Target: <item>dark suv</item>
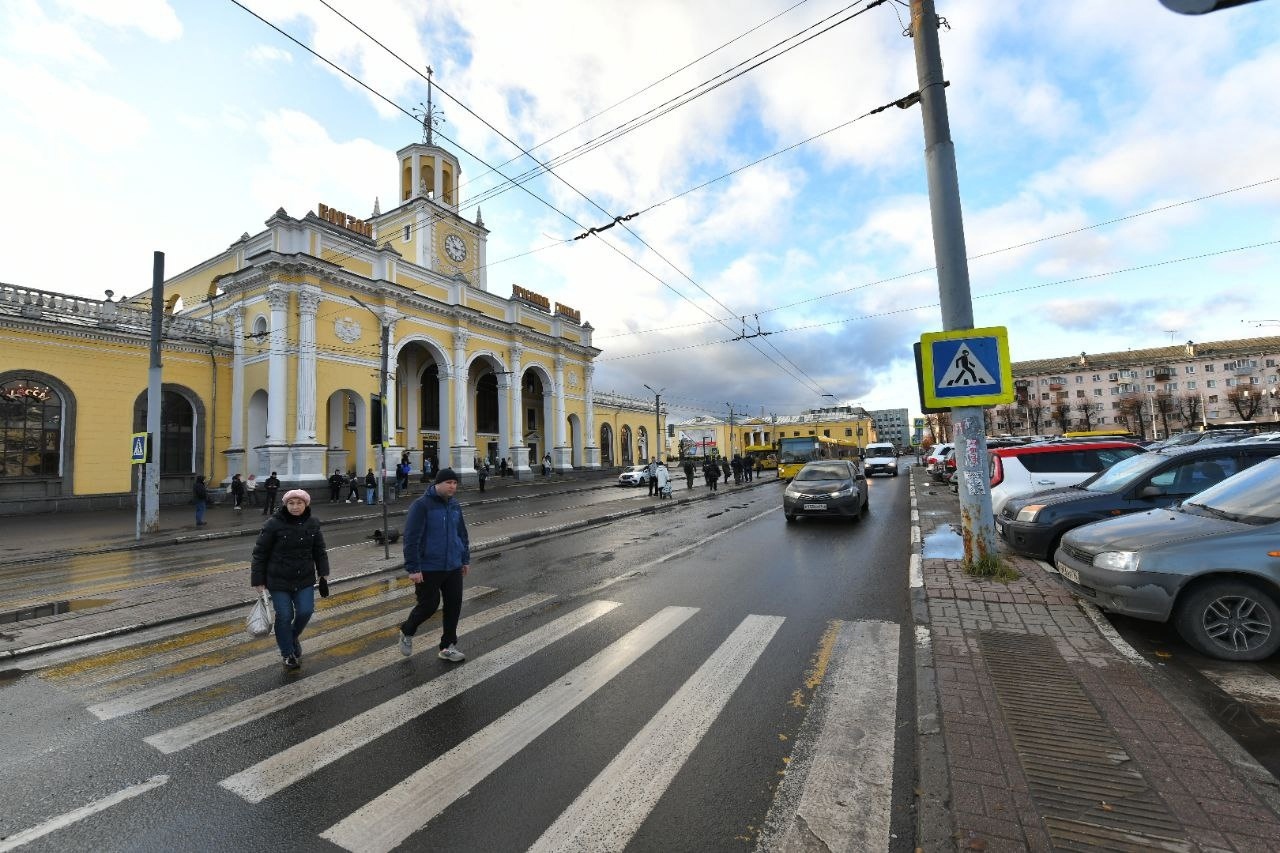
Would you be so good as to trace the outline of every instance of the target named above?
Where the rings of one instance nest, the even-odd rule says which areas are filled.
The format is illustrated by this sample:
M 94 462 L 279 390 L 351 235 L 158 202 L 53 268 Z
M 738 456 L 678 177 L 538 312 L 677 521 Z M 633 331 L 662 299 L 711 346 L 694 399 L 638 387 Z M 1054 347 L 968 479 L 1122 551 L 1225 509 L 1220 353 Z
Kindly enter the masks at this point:
M 1165 448 L 1125 459 L 1073 486 L 1009 500 L 996 517 L 997 532 L 1013 550 L 1043 559 L 1051 559 L 1063 534 L 1081 525 L 1120 515 L 1171 506 L 1263 460 L 1280 454 L 1280 445 L 1232 443 Z

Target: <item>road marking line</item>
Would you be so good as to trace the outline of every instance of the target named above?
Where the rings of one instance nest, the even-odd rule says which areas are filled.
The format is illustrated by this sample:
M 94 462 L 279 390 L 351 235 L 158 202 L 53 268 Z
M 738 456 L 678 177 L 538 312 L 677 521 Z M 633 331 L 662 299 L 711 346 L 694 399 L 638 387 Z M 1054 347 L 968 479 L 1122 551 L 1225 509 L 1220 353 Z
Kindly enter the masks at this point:
M 886 850 L 889 845 L 897 696 L 899 625 L 883 622 L 857 622 L 845 624 L 837 647 L 838 663 L 815 699 L 814 711 L 824 721 L 813 747 L 812 764 L 802 783 L 799 802 L 782 835 L 782 843 L 775 847 L 762 836 L 760 847 L 788 851 L 816 849 L 813 844 L 829 850 Z
M 487 679 L 497 674 L 620 606 L 617 602 L 595 601 L 532 631 L 526 635 L 320 733 L 219 782 L 221 786 L 252 802 L 259 802 Z
M 781 616 L 749 615 L 646 725 L 543 834 L 530 849 L 531 853 L 550 853 L 554 851 L 621 851 L 640 827 L 785 620 Z
M 1280 681 L 1260 666 L 1250 663 L 1232 663 L 1228 665 L 1204 663 L 1197 663 L 1194 668 L 1234 699 L 1247 705 L 1261 718 L 1272 724 L 1280 724 Z
M 395 786 L 321 833 L 322 837 L 348 850 L 384 853 L 393 849 L 494 771 L 688 620 L 698 609 L 687 607 L 667 607 L 543 690 Z
M 255 696 L 170 729 L 146 737 L 144 741 L 164 753 L 169 754 L 185 749 L 204 740 L 283 709 L 403 660 L 397 645 L 361 657 Z M 547 594 L 529 594 L 502 605 L 490 608 L 460 621 L 457 632 L 464 635 L 525 609 L 544 603 L 555 597 Z
M 279 663 L 281 657 L 277 647 L 266 651 L 164 682 L 149 688 L 134 691 L 118 698 L 91 705 L 88 710 L 101 720 L 110 720 L 146 709 L 170 700 Z M 306 642 L 311 651 L 319 651 L 403 622 L 403 615 L 393 613 L 371 620 L 363 620 L 336 630 L 323 633 Z M 472 587 L 464 591 L 464 601 L 495 592 L 491 587 Z
M 123 789 L 86 805 L 51 819 L 31 828 L 14 834 L 0 840 L 0 853 L 15 849 L 116 805 L 167 783 L 169 779 L 168 775 L 161 774 L 152 777 L 146 781 Z
M 193 645 L 176 648 L 148 656 L 146 650 L 157 645 L 154 641 L 132 645 L 93 659 L 74 661 L 63 665 L 54 672 L 42 672 L 41 677 L 73 688 L 90 688 L 146 671 L 157 672 L 162 668 L 182 661 L 194 659 L 206 654 L 242 645 L 249 646 L 256 643 L 260 647 L 273 647 L 274 639 L 254 640 L 243 631 L 242 612 L 232 624 L 232 633 Z M 403 601 L 408 590 L 407 586 L 331 608 L 317 609 L 314 623 L 322 629 L 325 620 L 391 601 Z M 222 621 L 214 627 L 226 629 L 225 615 Z M 199 630 L 209 631 L 214 628 L 207 627 Z M 134 689 L 138 685 L 129 685 L 127 689 Z

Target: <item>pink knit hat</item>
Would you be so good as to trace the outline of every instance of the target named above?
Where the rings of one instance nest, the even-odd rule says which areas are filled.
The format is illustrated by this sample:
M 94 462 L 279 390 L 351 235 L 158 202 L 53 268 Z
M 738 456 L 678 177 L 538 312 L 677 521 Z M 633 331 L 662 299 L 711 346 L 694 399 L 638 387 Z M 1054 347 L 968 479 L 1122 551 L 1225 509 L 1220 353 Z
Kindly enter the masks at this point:
M 305 505 L 309 506 L 311 499 L 310 495 L 304 490 L 300 489 L 294 489 L 285 493 L 282 500 L 282 504 L 287 503 L 290 499 L 297 498 L 303 500 Z

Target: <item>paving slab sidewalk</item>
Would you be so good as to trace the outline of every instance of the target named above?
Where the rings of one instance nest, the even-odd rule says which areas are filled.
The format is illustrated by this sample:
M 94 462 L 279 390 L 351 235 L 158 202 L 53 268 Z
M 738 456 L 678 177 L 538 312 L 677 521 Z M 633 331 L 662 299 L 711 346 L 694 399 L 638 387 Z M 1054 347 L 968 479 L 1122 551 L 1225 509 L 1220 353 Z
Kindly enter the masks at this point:
M 1073 595 L 1036 561 L 1005 553 L 1022 578 L 1009 584 L 965 575 L 958 555 L 930 547 L 931 540 L 948 541 L 947 526 L 959 526 L 959 500 L 916 467 L 912 468 L 913 515 L 919 525 L 913 595 L 917 625 L 917 737 L 920 778 L 918 793 L 920 846 L 925 850 L 1051 850 L 1055 849 L 1265 851 L 1280 850 L 1280 784 L 1156 668 L 1125 656 L 1105 638 Z

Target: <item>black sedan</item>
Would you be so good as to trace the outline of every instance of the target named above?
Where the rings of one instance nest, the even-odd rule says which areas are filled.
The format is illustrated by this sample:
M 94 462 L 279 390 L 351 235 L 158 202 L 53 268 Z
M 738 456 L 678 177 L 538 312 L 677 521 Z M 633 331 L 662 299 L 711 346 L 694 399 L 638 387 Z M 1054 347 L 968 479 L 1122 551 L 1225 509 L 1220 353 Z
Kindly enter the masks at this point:
M 1280 454 L 1280 445 L 1247 445 L 1235 443 L 1166 448 L 1128 458 L 1072 487 L 1009 500 L 996 519 L 997 532 L 1014 551 L 1044 559 L 1052 559 L 1063 534 L 1081 525 L 1121 515 L 1175 505 L 1208 487 L 1263 460 Z
M 843 460 L 826 460 L 807 463 L 790 482 L 784 492 L 783 503 L 784 514 L 788 522 L 794 522 L 799 516 L 820 516 L 856 519 L 868 511 L 868 488 L 866 478 L 860 466 L 855 462 Z

